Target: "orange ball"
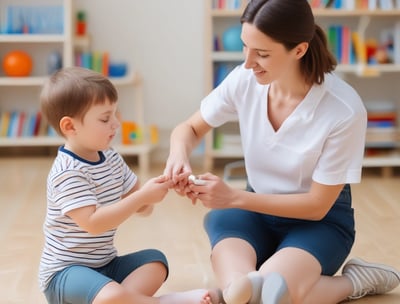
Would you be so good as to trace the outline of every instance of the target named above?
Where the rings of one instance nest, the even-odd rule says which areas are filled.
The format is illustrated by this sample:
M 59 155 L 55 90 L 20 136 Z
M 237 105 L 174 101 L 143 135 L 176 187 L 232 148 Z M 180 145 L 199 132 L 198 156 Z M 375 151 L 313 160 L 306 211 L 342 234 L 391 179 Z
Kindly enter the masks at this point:
M 11 77 L 15 76 L 20 77 L 29 76 L 32 70 L 33 64 L 31 56 L 27 53 L 19 50 L 15 50 L 10 52 L 6 54 L 3 60 L 3 70 L 6 75 Z

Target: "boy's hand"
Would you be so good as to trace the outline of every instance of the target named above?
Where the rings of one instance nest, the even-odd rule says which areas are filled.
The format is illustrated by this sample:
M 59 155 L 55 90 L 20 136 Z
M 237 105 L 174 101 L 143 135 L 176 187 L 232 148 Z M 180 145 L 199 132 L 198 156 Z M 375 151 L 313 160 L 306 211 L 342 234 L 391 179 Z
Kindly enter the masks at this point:
M 142 193 L 142 195 L 143 203 L 147 205 L 149 204 L 153 204 L 161 201 L 165 196 L 168 192 L 169 188 L 171 188 L 173 184 L 171 180 L 166 176 L 162 175 L 157 177 L 149 179 L 138 191 Z

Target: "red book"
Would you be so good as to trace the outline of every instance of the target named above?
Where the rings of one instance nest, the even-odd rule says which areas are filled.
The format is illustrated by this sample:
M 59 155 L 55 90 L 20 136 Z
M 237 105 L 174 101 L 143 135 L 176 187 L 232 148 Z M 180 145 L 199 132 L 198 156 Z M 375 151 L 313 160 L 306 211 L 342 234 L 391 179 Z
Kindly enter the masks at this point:
M 41 112 L 37 112 L 35 119 L 35 122 L 33 131 L 33 135 L 36 136 L 40 133 L 39 132 L 41 121 Z
M 22 112 L 19 113 L 19 119 L 17 132 L 17 136 L 20 137 L 23 135 L 23 130 L 26 119 L 26 113 L 22 111 Z
M 351 43 L 351 35 L 350 28 L 347 26 L 342 26 L 342 42 L 341 47 L 342 45 L 342 50 L 341 55 L 342 53 L 341 62 L 341 63 L 345 64 L 349 64 L 350 63 Z
M 104 52 L 102 58 L 102 73 L 104 76 L 108 76 L 109 74 L 109 54 L 108 52 Z

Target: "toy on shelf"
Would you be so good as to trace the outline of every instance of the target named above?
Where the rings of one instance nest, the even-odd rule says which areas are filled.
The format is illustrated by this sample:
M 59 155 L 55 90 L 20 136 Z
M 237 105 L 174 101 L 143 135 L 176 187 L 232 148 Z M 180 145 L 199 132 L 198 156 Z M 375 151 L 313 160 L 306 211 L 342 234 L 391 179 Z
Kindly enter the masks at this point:
M 3 69 L 5 74 L 10 77 L 24 77 L 29 76 L 32 70 L 33 64 L 32 59 L 30 55 L 24 51 L 19 50 L 15 50 L 8 53 L 4 56 L 3 63 Z
M 122 121 L 121 125 L 122 135 L 122 144 L 125 145 L 140 144 L 144 143 L 148 138 L 151 144 L 157 144 L 159 139 L 158 130 L 157 126 L 151 124 L 148 128 L 144 133 L 143 128 L 136 123 L 132 121 Z
M 125 62 L 116 62 L 110 60 L 110 55 L 108 52 L 92 51 L 87 51 L 83 52 L 75 52 L 75 65 L 78 66 L 93 70 L 97 72 L 101 73 L 106 76 L 118 78 L 119 77 L 123 77 L 127 76 L 128 72 L 128 64 Z
M 57 51 L 54 51 L 50 53 L 47 59 L 47 71 L 50 76 L 52 74 L 63 67 L 62 59 L 62 55 L 61 53 Z
M 241 33 L 241 28 L 242 28 L 241 24 L 239 24 L 230 27 L 223 32 L 222 37 L 222 41 L 223 49 L 226 51 L 232 51 L 237 52 L 242 51 L 243 47 L 243 43 L 240 37 Z
M 155 144 L 157 144 L 159 140 L 159 134 L 158 127 L 155 125 L 151 125 L 149 126 L 150 136 L 150 143 Z
M 121 125 L 122 133 L 122 144 L 127 145 L 132 144 L 136 144 L 141 143 L 143 138 L 142 135 L 142 131 L 138 124 L 134 122 L 130 121 L 123 121 Z
M 82 36 L 86 35 L 86 13 L 83 11 L 79 11 L 77 12 L 76 27 L 76 35 L 78 36 Z

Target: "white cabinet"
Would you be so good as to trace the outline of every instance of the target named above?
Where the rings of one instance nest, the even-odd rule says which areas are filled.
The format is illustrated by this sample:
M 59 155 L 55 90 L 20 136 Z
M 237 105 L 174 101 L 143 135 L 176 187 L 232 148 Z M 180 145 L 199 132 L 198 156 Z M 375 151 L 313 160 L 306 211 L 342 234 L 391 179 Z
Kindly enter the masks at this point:
M 75 37 L 73 29 L 75 21 L 75 12 L 73 8 L 73 0 L 11 1 L 7 0 L 3 3 L 0 3 L 2 28 L 0 32 L 0 60 L 9 52 L 13 50 L 23 50 L 32 56 L 33 64 L 32 74 L 27 77 L 7 77 L 2 68 L 0 68 L 0 132 L 3 121 L 2 117 L 4 112 L 37 112 L 39 107 L 38 98 L 42 84 L 48 76 L 47 61 L 52 52 L 57 52 L 61 55 L 63 67 L 74 65 L 74 48 L 89 49 L 89 37 Z M 41 5 L 62 7 L 62 30 L 58 33 L 4 33 L 5 12 L 7 6 L 15 6 L 31 8 Z M 59 146 L 63 141 L 59 136 L 43 134 L 34 136 L 11 136 L 0 134 L 0 147 Z M 131 73 L 125 77 L 109 78 L 117 86 L 131 86 L 134 92 L 133 106 L 132 115 L 137 123 L 144 126 L 142 80 L 139 74 Z M 156 145 L 146 141 L 142 144 L 128 145 L 117 144 L 117 149 L 124 155 L 137 155 L 142 173 L 147 174 L 149 167 L 149 154 Z M 123 100 L 119 102 L 128 102 Z
M 394 114 L 399 113 L 400 103 L 398 81 L 400 74 L 400 61 L 381 64 L 370 64 L 366 62 L 353 62 L 344 63 L 340 62 L 335 70 L 358 91 L 368 107 L 371 102 L 375 104 L 391 102 L 395 105 Z M 392 36 L 396 48 L 395 52 L 398 52 L 400 41 L 400 8 L 388 10 L 377 9 L 373 10 L 361 9 L 339 9 L 313 8 L 314 13 L 317 23 L 323 27 L 327 33 L 331 26 L 348 26 L 352 32 L 358 32 L 360 38 L 365 42 L 371 41 L 371 37 L 379 40 L 382 34 L 388 30 L 393 30 L 397 25 L 398 31 Z M 242 63 L 244 58 L 242 52 L 230 52 L 214 49 L 222 43 L 215 43 L 215 36 L 221 37 L 226 29 L 239 22 L 241 14 L 247 1 L 242 0 L 242 5 L 238 9 L 218 8 L 215 1 L 209 0 L 205 3 L 206 31 L 205 39 L 206 81 L 206 94 L 211 91 L 215 84 L 215 78 L 219 77 L 217 69 L 220 64 L 236 65 Z M 206 136 L 205 160 L 204 165 L 206 170 L 210 170 L 216 160 L 220 158 L 229 159 L 239 159 L 243 157 L 241 149 L 233 135 L 237 127 L 233 124 L 229 124 L 234 127 L 222 126 Z M 376 142 L 372 144 L 367 141 L 366 146 L 366 155 L 364 161 L 364 167 L 377 167 L 388 168 L 400 166 L 400 139 L 398 125 L 398 115 L 396 116 L 393 137 L 388 146 L 388 142 Z M 224 147 L 223 135 L 226 135 L 226 147 Z

